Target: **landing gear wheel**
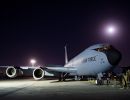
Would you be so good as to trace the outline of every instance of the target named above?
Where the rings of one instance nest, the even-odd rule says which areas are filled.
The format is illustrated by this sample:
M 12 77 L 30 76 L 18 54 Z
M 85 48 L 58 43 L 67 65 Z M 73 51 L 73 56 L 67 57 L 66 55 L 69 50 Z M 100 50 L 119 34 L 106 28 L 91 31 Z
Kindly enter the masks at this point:
M 64 73 L 59 73 L 59 81 L 65 81 L 65 78 L 66 74 Z

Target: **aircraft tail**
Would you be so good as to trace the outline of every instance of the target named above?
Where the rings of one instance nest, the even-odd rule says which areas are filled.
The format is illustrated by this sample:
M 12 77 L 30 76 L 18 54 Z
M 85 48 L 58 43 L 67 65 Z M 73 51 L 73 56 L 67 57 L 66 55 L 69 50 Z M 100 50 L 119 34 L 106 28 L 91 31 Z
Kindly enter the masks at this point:
M 65 64 L 69 63 L 68 62 L 67 48 L 65 44 Z

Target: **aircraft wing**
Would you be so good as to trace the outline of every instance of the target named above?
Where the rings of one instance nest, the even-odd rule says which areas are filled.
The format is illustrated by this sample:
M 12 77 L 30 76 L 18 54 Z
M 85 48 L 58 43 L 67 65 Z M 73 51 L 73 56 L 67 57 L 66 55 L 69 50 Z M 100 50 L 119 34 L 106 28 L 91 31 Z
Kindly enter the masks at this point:
M 77 71 L 78 70 L 74 67 L 46 67 L 46 70 L 54 72 L 59 72 L 72 73 L 76 73 Z

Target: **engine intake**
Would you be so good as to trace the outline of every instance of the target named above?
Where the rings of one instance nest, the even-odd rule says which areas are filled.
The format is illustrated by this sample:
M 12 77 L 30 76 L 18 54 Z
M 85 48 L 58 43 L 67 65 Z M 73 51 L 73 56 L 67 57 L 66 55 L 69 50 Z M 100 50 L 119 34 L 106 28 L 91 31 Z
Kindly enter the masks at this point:
M 12 67 L 8 67 L 6 70 L 6 75 L 11 78 L 15 78 L 17 76 L 17 72 L 16 68 Z
M 10 78 L 14 78 L 23 74 L 21 70 L 20 69 L 16 69 L 16 68 L 12 66 L 13 67 L 8 67 L 6 70 L 6 75 Z
M 36 80 L 41 80 L 45 75 L 45 73 L 43 69 L 41 68 L 37 68 L 33 70 L 33 78 Z

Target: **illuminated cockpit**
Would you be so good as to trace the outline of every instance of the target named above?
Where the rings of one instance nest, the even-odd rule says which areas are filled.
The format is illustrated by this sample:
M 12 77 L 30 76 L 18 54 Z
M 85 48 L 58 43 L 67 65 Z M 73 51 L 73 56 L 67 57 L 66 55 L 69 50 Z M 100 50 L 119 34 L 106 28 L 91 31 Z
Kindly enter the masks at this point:
M 103 45 L 105 46 L 98 48 L 92 50 L 95 50 L 100 52 L 104 52 L 112 49 L 113 47 L 110 45 Z
M 97 44 L 92 46 L 91 46 L 86 49 L 91 50 L 95 50 L 102 49 L 106 49 L 110 47 L 110 44 Z
M 88 48 L 86 49 L 88 50 L 93 50 L 104 53 L 107 57 L 108 60 L 111 65 L 117 65 L 117 64 L 121 59 L 121 53 L 111 45 L 109 44 L 98 44 L 91 46 Z

